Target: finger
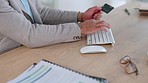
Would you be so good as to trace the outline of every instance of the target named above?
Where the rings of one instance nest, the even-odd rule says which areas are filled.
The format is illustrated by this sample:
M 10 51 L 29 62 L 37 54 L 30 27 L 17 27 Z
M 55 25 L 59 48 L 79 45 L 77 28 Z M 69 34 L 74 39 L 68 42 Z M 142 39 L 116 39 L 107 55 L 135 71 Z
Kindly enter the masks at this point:
M 103 21 L 96 21 L 96 26 L 99 27 L 105 27 L 110 28 L 110 25 L 107 23 Z
M 93 19 L 98 20 L 97 17 L 96 13 L 93 17 Z
M 98 27 L 100 28 L 96 28 L 95 31 L 103 31 L 107 32 L 109 30 L 107 28 L 103 27 Z
M 100 14 L 95 14 L 93 18 L 93 19 L 98 20 L 103 16 Z
M 102 8 L 100 7 L 95 6 L 90 9 L 95 12 L 101 11 Z
M 102 14 L 97 14 L 97 17 L 95 18 L 100 19 L 102 16 Z
M 108 29 L 104 27 L 96 27 L 98 28 L 93 28 L 87 32 L 89 33 L 87 34 L 96 33 L 98 31 L 106 31 L 104 32 L 108 31 Z
M 106 24 L 99 24 L 95 26 L 97 27 L 95 28 L 103 27 L 107 27 L 105 28 L 110 29 L 110 25 Z
M 88 33 L 95 33 L 100 30 L 102 29 L 100 28 L 95 28 Z
M 92 15 L 92 18 L 97 20 L 99 15 L 100 16 L 101 16 L 101 12 L 96 12 L 98 13 L 94 12 Z
M 96 14 L 100 14 L 104 13 L 100 10 L 95 13 Z
M 98 23 L 96 24 L 104 24 L 106 22 L 102 20 L 100 20 L 96 22 Z
M 101 28 L 101 31 L 103 29 L 105 31 L 111 28 L 109 27 L 111 26 L 105 25 L 98 25 L 100 26 L 96 26 L 96 28 Z M 102 29 L 102 27 L 103 27 L 103 28 Z
M 101 30 L 107 32 L 109 30 L 105 27 L 101 27 Z

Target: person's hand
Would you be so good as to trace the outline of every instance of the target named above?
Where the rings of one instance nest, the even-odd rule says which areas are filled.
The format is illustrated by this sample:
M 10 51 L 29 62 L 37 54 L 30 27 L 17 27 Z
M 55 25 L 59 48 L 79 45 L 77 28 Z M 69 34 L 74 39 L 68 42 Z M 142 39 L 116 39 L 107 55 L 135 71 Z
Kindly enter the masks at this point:
M 82 12 L 81 17 L 82 21 L 84 21 L 92 19 L 99 20 L 101 17 L 102 12 L 101 11 L 101 7 L 93 6 L 95 7 L 92 7 L 87 10 L 83 13 Z
M 79 23 L 79 24 L 81 31 L 81 35 L 85 35 L 94 33 L 100 30 L 104 31 L 108 31 L 106 30 L 110 28 L 110 25 L 107 23 L 103 21 L 100 21 L 92 19 L 91 20 L 87 20 L 81 23 Z

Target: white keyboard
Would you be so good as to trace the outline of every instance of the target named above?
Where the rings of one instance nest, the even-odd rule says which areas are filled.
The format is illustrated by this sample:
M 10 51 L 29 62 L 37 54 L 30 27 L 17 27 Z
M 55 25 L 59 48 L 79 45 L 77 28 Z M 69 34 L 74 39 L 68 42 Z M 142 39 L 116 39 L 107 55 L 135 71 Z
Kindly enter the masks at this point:
M 115 44 L 115 41 L 111 30 L 110 28 L 107 32 L 103 31 L 99 31 L 93 34 L 91 34 L 87 35 L 87 45 L 100 44 L 113 44 L 111 45 Z

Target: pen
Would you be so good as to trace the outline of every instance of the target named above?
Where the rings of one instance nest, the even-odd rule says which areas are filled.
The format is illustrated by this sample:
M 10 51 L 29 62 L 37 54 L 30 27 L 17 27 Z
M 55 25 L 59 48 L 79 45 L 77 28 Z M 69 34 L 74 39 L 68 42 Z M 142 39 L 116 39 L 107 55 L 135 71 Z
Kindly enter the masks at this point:
M 126 9 L 124 9 L 125 13 L 128 13 L 126 14 L 130 15 L 130 12 Z

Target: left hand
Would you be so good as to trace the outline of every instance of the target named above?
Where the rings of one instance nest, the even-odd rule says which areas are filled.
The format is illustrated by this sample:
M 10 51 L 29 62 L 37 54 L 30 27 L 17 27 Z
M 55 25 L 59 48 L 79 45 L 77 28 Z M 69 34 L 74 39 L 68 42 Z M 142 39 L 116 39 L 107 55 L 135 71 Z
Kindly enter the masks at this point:
M 104 21 L 100 21 L 92 19 L 91 20 L 87 20 L 83 22 L 79 23 L 79 26 L 81 30 L 81 35 L 86 35 L 94 33 L 100 30 L 105 31 L 107 31 L 110 27 L 110 25 Z
M 83 13 L 82 12 L 81 17 L 82 21 L 84 21 L 92 19 L 99 20 L 101 17 L 102 12 L 101 11 L 101 7 L 93 6 L 95 7 L 92 7 L 87 10 Z

